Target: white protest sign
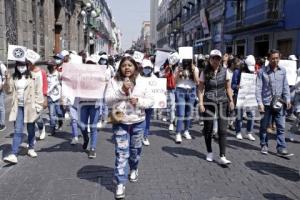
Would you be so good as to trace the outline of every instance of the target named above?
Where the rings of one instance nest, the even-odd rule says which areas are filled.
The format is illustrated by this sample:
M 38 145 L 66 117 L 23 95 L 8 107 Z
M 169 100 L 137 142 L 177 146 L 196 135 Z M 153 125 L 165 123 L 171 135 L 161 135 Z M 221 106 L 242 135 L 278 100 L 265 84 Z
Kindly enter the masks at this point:
M 184 59 L 193 59 L 193 47 L 179 47 L 179 55 L 181 60 Z
M 280 60 L 278 65 L 281 67 L 285 68 L 286 70 L 286 74 L 288 82 L 289 85 L 292 86 L 296 84 L 297 74 L 297 62 L 292 60 Z
M 82 64 L 83 62 L 82 61 L 82 57 L 78 55 L 76 55 L 72 53 L 71 55 L 70 53 L 70 59 L 69 63 L 74 64 Z
M 25 56 L 27 49 L 26 47 L 13 45 L 9 45 L 8 50 L 8 55 L 7 59 L 10 60 L 14 61 L 25 62 Z
M 27 49 L 25 56 L 25 58 L 33 64 L 34 64 L 39 60 L 41 56 L 37 53 L 34 51 L 30 49 Z
M 99 65 L 79 64 L 66 63 L 61 67 L 63 68 L 62 77 L 62 95 L 66 97 L 76 97 L 92 99 L 99 99 L 104 97 L 104 92 L 106 85 L 106 76 L 105 72 L 107 68 Z
M 166 108 L 167 106 L 167 90 L 166 86 L 167 82 L 166 78 L 160 78 L 152 77 L 150 78 L 142 78 L 141 80 L 141 84 L 145 85 L 146 88 L 150 90 L 151 96 L 154 100 L 154 105 L 151 107 L 154 108 Z
M 169 57 L 170 53 L 168 52 L 160 51 L 156 51 L 155 64 L 154 71 L 155 73 L 160 71 L 161 66 L 164 64 Z
M 292 86 L 296 84 L 297 74 L 297 62 L 292 60 L 280 60 L 278 66 L 285 68 L 286 72 L 287 80 L 289 85 Z M 265 66 L 267 66 L 269 65 L 269 61 L 267 59 L 265 62 Z
M 133 58 L 136 62 L 141 63 L 142 63 L 142 61 L 144 58 L 144 54 L 140 52 L 136 51 L 134 51 Z
M 256 85 L 256 76 L 255 74 L 243 73 L 241 74 L 240 87 L 240 88 L 238 92 L 236 107 L 255 107 L 257 106 L 256 95 L 255 97 Z

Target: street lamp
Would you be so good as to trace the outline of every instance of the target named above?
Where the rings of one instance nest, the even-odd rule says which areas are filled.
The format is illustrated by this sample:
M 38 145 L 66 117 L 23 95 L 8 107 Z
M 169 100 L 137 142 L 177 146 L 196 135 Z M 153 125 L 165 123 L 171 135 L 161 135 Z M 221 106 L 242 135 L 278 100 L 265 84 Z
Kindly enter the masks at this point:
M 91 31 L 91 26 L 90 21 L 91 23 L 91 18 L 96 18 L 98 15 L 97 11 L 95 10 L 93 5 L 91 2 L 87 2 L 80 13 L 84 20 L 83 19 L 84 23 L 83 28 L 85 31 L 85 47 L 88 51 L 90 54 L 94 53 L 94 49 L 92 45 L 94 44 L 94 35 Z

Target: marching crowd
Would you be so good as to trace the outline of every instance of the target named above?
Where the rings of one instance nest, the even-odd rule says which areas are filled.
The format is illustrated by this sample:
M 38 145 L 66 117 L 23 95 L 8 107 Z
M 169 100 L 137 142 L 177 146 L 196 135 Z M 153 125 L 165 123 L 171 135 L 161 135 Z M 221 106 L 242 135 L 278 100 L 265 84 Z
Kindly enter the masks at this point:
M 82 63 L 104 67 L 106 86 L 104 96 L 99 99 L 83 98 L 63 95 L 62 84 L 64 64 L 69 63 L 76 52 L 64 50 L 47 62 L 47 71 L 35 65 L 40 56 L 32 57 L 27 52 L 25 62 L 16 61 L 14 72 L 10 74 L 3 63 L 0 63 L 1 68 L 0 113 L 0 131 L 5 130 L 5 110 L 10 109 L 9 120 L 14 123 L 14 131 L 11 153 L 3 158 L 5 162 L 16 164 L 18 161 L 17 157 L 22 140 L 25 124 L 28 132 L 28 156 L 33 157 L 38 157 L 34 147 L 36 141 L 35 136 L 36 129 L 39 130 L 39 139 L 44 140 L 46 135 L 45 122 L 41 114 L 48 108 L 50 121 L 49 132 L 53 136 L 63 128 L 64 118 L 70 118 L 71 132 L 70 145 L 79 143 L 79 129 L 83 137 L 82 149 L 88 152 L 88 158 L 96 158 L 97 138 L 101 124 L 111 123 L 115 146 L 115 178 L 117 182 L 116 198 L 125 198 L 125 181 L 137 182 L 138 178 L 138 166 L 140 159 L 143 145 L 149 146 L 150 122 L 152 118 L 154 101 L 149 88 L 141 84 L 143 80 L 151 78 L 165 78 L 167 91 L 167 109 L 159 109 L 159 113 L 166 112 L 170 133 L 175 132 L 175 142 L 180 144 L 183 137 L 188 140 L 192 139 L 189 132 L 194 114 L 199 114 L 199 119 L 204 126 L 203 133 L 207 150 L 206 160 L 210 162 L 215 161 L 212 146 L 212 138 L 217 139 L 219 146 L 219 164 L 226 165 L 231 163 L 226 153 L 226 135 L 229 128 L 236 132 L 236 138 L 240 140 L 245 137 L 251 141 L 256 140 L 253 130 L 257 110 L 262 116 L 260 120 L 259 136 L 262 154 L 268 154 L 268 133 L 276 129 L 277 147 L 278 156 L 291 156 L 287 149 L 285 130 L 285 116 L 294 117 L 298 128 L 300 116 L 300 69 L 294 72 L 298 74 L 296 85 L 289 85 L 286 69 L 278 64 L 282 56 L 278 50 L 271 50 L 266 58 L 256 58 L 252 55 L 242 58 L 225 53 L 224 55 L 217 49 L 211 51 L 209 55 L 194 55 L 190 57 L 182 57 L 178 52 L 170 52 L 168 57 L 161 66 L 155 66 L 155 56 L 146 56 L 141 60 L 136 59 L 130 50 L 123 55 L 111 56 L 104 53 L 89 55 L 83 52 L 78 54 L 82 59 Z M 236 107 L 237 97 L 241 87 L 240 82 L 242 73 L 256 74 L 256 81 L 255 94 L 258 107 Z M 4 100 L 4 93 L 12 95 L 11 107 L 5 109 Z M 243 119 L 246 119 L 246 135 L 242 134 Z M 289 59 L 298 62 L 297 56 L 291 55 Z M 288 138 L 293 141 L 293 134 Z M 128 173 L 127 164 L 130 169 Z

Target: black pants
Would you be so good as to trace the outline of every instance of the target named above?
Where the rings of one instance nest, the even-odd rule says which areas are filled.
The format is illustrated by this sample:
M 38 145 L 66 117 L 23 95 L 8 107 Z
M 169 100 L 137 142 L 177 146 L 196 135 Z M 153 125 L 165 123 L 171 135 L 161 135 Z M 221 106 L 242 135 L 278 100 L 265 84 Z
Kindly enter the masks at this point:
M 204 121 L 204 125 L 203 134 L 204 134 L 207 151 L 207 152 L 211 153 L 212 151 L 212 141 L 213 121 L 215 111 L 217 113 L 218 125 L 218 139 L 220 152 L 220 156 L 225 156 L 226 150 L 226 143 L 227 127 L 228 121 L 226 115 L 227 117 L 227 109 L 228 103 L 226 102 L 227 103 L 222 103 L 218 104 L 214 103 L 206 104 L 205 106 Z

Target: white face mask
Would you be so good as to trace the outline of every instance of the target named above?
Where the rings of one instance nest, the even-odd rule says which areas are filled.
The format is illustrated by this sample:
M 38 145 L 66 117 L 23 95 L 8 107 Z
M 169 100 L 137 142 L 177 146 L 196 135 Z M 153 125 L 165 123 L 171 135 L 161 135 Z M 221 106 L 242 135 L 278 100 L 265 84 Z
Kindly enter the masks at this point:
M 62 63 L 62 60 L 58 59 L 55 59 L 55 63 L 58 65 Z
M 17 66 L 18 71 L 22 74 L 26 72 L 27 68 L 27 66 Z

